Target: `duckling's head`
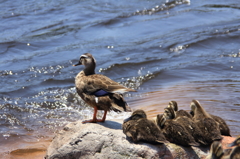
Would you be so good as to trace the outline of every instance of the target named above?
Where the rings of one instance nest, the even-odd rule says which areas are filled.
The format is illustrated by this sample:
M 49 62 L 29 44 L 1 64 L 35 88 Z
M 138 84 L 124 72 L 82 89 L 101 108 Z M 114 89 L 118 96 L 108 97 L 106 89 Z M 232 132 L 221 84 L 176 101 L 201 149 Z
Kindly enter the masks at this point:
M 176 101 L 170 101 L 168 105 L 168 107 L 172 107 L 174 111 L 178 111 L 178 106 Z
M 157 116 L 158 126 L 161 128 L 163 128 L 167 119 L 166 119 L 165 115 L 159 115 Z
M 175 117 L 176 116 L 174 111 L 172 107 L 167 107 L 165 108 L 164 109 L 164 115 L 166 119 L 174 119 Z
M 197 113 L 199 115 L 202 115 L 206 117 L 211 118 L 211 117 L 208 112 L 204 109 L 198 100 L 192 100 L 191 104 L 190 105 L 192 113 L 190 114 L 194 114 L 194 117 L 196 115 L 197 117 Z
M 199 101 L 195 100 L 192 100 L 192 101 L 190 105 L 191 110 L 193 114 L 195 114 L 195 110 L 196 111 L 199 106 L 200 108 L 200 104 Z
M 156 123 L 161 129 L 161 124 L 162 118 L 165 116 L 162 114 L 158 114 L 156 117 Z
M 138 109 L 134 111 L 130 117 L 124 120 L 124 122 L 126 122 L 130 120 L 137 120 L 143 118 L 147 118 L 147 116 L 145 112 L 141 109 Z
M 221 142 L 219 141 L 215 141 L 211 144 L 210 151 L 210 152 L 208 156 L 206 157 L 209 158 L 214 158 L 215 159 L 216 158 L 217 159 L 222 157 L 224 153 Z
M 84 65 L 85 67 L 85 73 L 88 74 L 92 74 L 96 72 L 94 72 L 96 65 L 96 61 L 94 57 L 89 53 L 84 53 L 86 54 L 81 55 L 78 63 L 72 66 Z

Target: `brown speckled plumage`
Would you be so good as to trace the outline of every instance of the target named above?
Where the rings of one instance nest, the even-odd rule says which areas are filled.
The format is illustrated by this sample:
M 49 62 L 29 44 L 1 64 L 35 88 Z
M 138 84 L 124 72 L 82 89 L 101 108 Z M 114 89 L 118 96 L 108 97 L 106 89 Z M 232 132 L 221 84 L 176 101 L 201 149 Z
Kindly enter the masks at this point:
M 174 110 L 170 107 L 166 107 L 165 110 L 164 115 L 161 115 L 157 116 L 157 120 L 160 120 L 156 122 L 158 123 L 158 125 L 161 129 L 164 135 L 167 139 L 168 141 L 184 146 L 199 146 L 200 144 L 196 142 L 192 135 L 188 132 L 184 125 L 183 125 L 177 121 L 170 118 L 174 118 L 175 115 L 172 116 L 173 113 L 174 115 Z
M 228 126 L 224 120 L 224 119 L 221 118 L 221 117 L 214 115 L 210 114 L 211 117 L 219 124 L 219 128 L 222 135 L 227 136 L 231 136 L 229 127 Z
M 219 141 L 214 141 L 211 145 L 209 154 L 206 156 L 206 159 L 221 159 L 224 154 L 224 153 L 221 142 Z
M 79 73 L 78 74 L 75 79 L 75 83 L 77 92 L 82 99 L 90 106 L 94 108 L 94 111 L 93 120 L 87 121 L 84 122 L 104 122 L 106 117 L 107 111 L 112 110 L 118 112 L 127 111 L 131 111 L 130 107 L 128 106 L 123 97 L 122 93 L 131 91 L 135 91 L 135 90 L 128 88 L 125 87 L 105 76 L 100 74 L 95 74 L 96 61 L 95 60 L 93 56 L 89 53 L 86 53 L 82 55 L 81 56 L 78 64 L 74 65 L 75 66 L 79 65 L 83 65 L 85 66 L 84 70 Z M 96 116 L 97 110 L 104 110 L 104 116 L 102 120 L 100 120 L 96 119 Z
M 192 115 L 186 111 L 184 110 L 178 110 L 178 105 L 176 101 L 170 101 L 168 105 L 168 107 L 172 107 L 174 109 L 176 116 L 177 117 L 181 116 L 185 116 L 191 119 L 192 119 Z
M 214 141 L 211 146 L 210 151 L 206 158 L 207 159 L 240 159 L 240 136 L 238 136 L 229 146 L 234 148 L 230 149 L 227 149 L 223 150 L 222 145 L 220 141 Z
M 168 142 L 164 136 L 161 131 L 157 126 L 152 120 L 148 120 L 146 114 L 143 110 L 137 109 L 139 110 L 134 111 L 130 117 L 124 120 L 124 122 L 122 126 L 123 131 L 126 136 L 130 138 L 135 142 L 143 141 L 151 143 L 166 143 Z
M 180 111 L 183 113 L 179 113 L 177 103 L 176 101 L 171 101 L 168 106 L 169 110 L 173 110 L 169 112 L 172 114 L 168 115 L 169 118 L 174 120 L 183 125 L 186 129 L 193 137 L 197 142 L 203 145 L 207 145 L 207 144 L 204 138 L 204 134 L 202 132 L 192 119 L 192 117 L 189 113 L 184 110 Z M 191 117 L 188 116 L 190 115 Z
M 194 113 L 193 120 L 203 133 L 205 138 L 205 141 L 209 144 L 216 140 L 221 140 L 222 138 L 218 124 L 215 121 L 205 110 L 200 104 L 197 100 L 192 100 L 191 104 L 190 105 L 191 109 L 193 112 Z

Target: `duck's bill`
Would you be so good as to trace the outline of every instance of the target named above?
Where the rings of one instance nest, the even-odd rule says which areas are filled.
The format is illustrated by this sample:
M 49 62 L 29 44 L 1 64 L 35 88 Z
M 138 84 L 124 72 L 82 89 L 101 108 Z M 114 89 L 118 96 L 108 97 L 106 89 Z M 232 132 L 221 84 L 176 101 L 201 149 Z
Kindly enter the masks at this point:
M 82 63 L 78 62 L 79 63 L 72 65 L 75 66 L 82 65 Z

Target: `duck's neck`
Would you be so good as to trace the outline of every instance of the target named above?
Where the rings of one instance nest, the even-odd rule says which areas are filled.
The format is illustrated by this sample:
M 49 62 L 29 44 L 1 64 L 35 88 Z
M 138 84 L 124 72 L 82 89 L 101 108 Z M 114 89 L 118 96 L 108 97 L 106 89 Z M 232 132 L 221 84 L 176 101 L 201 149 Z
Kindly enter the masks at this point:
M 95 64 L 93 65 L 86 66 L 84 70 L 83 70 L 86 76 L 90 75 L 95 74 Z

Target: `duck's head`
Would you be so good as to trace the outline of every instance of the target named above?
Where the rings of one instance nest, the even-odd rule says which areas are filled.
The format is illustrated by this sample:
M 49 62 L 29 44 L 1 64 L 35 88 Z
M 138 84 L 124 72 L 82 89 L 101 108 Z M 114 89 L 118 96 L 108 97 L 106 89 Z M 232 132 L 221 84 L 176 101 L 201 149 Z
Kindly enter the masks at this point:
M 147 118 L 147 116 L 145 112 L 141 109 L 138 109 L 134 111 L 130 117 L 124 120 L 124 122 L 126 122 L 130 120 L 137 120 L 143 118 Z
M 198 100 L 192 100 L 191 105 L 190 103 L 190 107 L 193 115 L 194 113 L 195 115 L 195 112 L 197 109 L 198 108 L 202 107 L 201 106 Z
M 158 114 L 156 117 L 156 123 L 161 129 L 161 123 L 163 118 L 165 118 L 163 114 Z
M 74 66 L 83 65 L 87 67 L 89 65 L 95 65 L 96 63 L 96 61 L 93 56 L 89 53 L 84 53 L 86 54 L 81 55 L 78 63 L 72 66 Z
M 174 111 L 178 111 L 178 106 L 176 101 L 170 101 L 168 105 L 168 107 L 172 107 Z
M 165 108 L 164 109 L 164 115 L 166 119 L 174 119 L 175 117 L 176 116 L 174 111 L 172 107 L 167 107 Z
M 96 66 L 96 61 L 94 57 L 89 53 L 84 53 L 86 54 L 81 55 L 78 63 L 72 66 L 84 65 L 85 67 L 85 73 L 88 74 L 93 74 L 96 72 L 94 71 Z
M 224 153 L 221 142 L 219 141 L 215 141 L 211 144 L 210 151 L 210 152 L 207 158 L 215 158 L 213 159 L 217 158 L 217 159 L 222 157 Z
M 157 116 L 158 124 L 158 125 L 161 129 L 165 127 L 164 126 L 165 124 L 167 119 L 166 119 L 165 115 L 159 115 Z

